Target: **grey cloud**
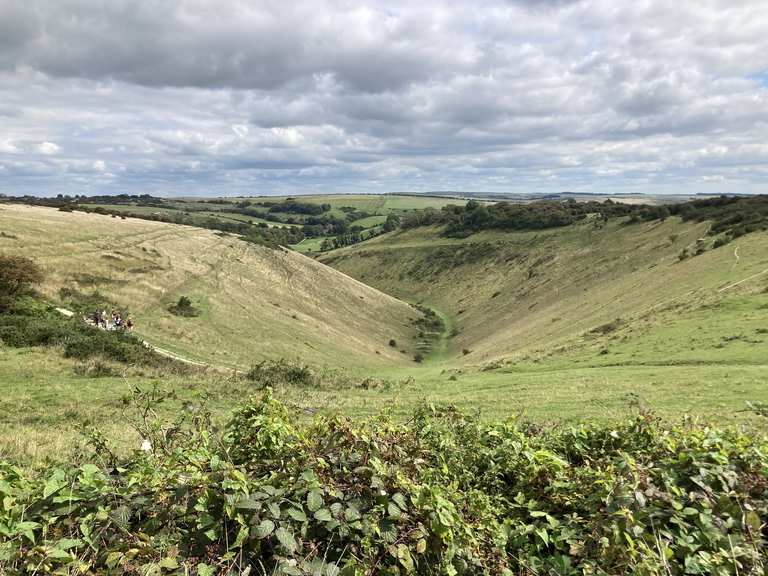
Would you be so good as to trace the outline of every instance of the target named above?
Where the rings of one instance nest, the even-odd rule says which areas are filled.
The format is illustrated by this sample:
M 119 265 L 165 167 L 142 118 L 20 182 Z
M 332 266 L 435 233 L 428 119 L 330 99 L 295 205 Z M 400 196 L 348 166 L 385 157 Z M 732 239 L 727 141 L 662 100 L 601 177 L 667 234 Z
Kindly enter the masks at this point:
M 369 191 L 449 189 L 514 191 L 605 190 L 695 191 L 703 183 L 722 191 L 765 191 L 768 89 L 758 78 L 768 67 L 768 18 L 761 1 L 663 2 L 488 0 L 476 3 L 441 0 L 346 3 L 341 0 L 270 2 L 179 0 L 28 0 L 0 0 L 0 193 L 144 192 L 162 194 L 237 194 L 258 192 Z

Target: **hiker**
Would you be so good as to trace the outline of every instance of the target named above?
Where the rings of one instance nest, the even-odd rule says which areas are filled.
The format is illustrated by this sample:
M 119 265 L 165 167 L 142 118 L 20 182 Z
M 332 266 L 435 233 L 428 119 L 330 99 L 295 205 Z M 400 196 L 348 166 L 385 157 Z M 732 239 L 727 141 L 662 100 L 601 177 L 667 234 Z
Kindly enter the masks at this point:
M 115 315 L 114 325 L 116 330 L 122 330 L 123 328 L 123 322 L 119 314 L 119 313 Z
M 125 325 L 127 329 L 129 332 L 133 330 L 134 326 L 134 323 L 132 317 L 129 316 L 126 321 Z
M 92 323 L 98 328 L 101 324 L 101 316 L 99 311 L 98 310 L 93 313 L 92 318 Z

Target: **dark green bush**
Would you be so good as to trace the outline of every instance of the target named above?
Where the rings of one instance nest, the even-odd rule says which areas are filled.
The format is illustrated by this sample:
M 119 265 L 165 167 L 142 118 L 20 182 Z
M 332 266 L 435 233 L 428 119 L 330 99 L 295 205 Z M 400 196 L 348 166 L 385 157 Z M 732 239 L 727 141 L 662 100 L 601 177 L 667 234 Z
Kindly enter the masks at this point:
M 206 413 L 197 411 L 189 425 L 145 422 L 137 427 L 152 449 L 121 460 L 102 448 L 88 464 L 29 476 L 7 462 L 0 465 L 0 563 L 9 573 L 212 574 L 235 573 L 353 575 L 382 574 L 528 575 L 625 574 L 761 574 L 765 571 L 766 520 L 768 516 L 768 441 L 764 435 L 707 427 L 689 422 L 675 427 L 645 415 L 610 425 L 587 425 L 545 430 L 512 422 L 484 424 L 451 408 L 421 407 L 402 425 L 382 416 L 360 422 L 326 416 L 304 424 L 268 395 L 239 408 L 223 431 L 214 430 Z
M 167 308 L 171 313 L 178 316 L 187 317 L 195 317 L 200 315 L 200 310 L 193 306 L 190 298 L 186 296 L 181 296 L 176 304 Z
M 66 318 L 48 306 L 33 299 L 21 299 L 15 303 L 14 308 L 0 315 L 0 339 L 5 345 L 15 347 L 50 346 L 62 346 L 65 357 L 85 360 L 95 358 L 101 358 L 123 363 L 159 367 L 169 367 L 180 368 L 173 360 L 160 356 L 144 345 L 140 339 L 128 333 L 117 331 L 103 331 L 87 324 L 79 317 Z
M 268 386 L 273 386 L 277 384 L 285 384 L 310 387 L 316 385 L 316 377 L 312 370 L 306 365 L 297 360 L 295 361 L 281 359 L 276 361 L 270 360 L 263 361 L 252 366 L 250 370 L 246 373 L 246 378 L 262 387 Z

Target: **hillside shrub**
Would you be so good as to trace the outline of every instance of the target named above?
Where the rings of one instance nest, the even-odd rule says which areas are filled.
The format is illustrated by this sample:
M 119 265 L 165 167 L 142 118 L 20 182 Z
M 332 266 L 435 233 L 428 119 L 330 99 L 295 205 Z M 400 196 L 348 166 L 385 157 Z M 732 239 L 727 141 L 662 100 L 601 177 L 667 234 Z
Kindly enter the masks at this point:
M 246 374 L 246 379 L 256 384 L 260 387 L 273 386 L 276 384 L 285 384 L 310 387 L 314 386 L 317 382 L 317 377 L 310 367 L 297 360 L 293 361 L 284 359 L 278 360 L 266 360 L 252 366 Z
M 382 416 L 357 422 L 342 417 L 320 417 L 304 423 L 268 393 L 240 407 L 222 430 L 215 429 L 206 411 L 193 411 L 187 422 L 161 423 L 142 421 L 137 427 L 151 449 L 118 460 L 100 439 L 94 454 L 85 464 L 28 474 L 8 462 L 0 463 L 0 563 L 9 573 L 212 574 L 339 575 L 387 574 L 522 575 L 629 574 L 762 574 L 765 570 L 766 520 L 768 516 L 768 442 L 763 435 L 694 424 L 670 425 L 645 414 L 611 425 L 586 424 L 545 430 L 511 420 L 487 425 L 450 407 L 421 407 L 403 424 Z
M 87 324 L 79 317 L 66 318 L 45 303 L 30 297 L 25 297 L 16 300 L 10 309 L 0 313 L 0 342 L 10 347 L 61 346 L 65 357 L 86 360 L 99 358 L 127 364 L 150 366 L 184 372 L 186 368 L 173 360 L 160 356 L 144 345 L 141 339 L 126 332 L 101 330 Z
M 183 317 L 195 317 L 199 316 L 200 312 L 199 308 L 194 307 L 190 298 L 186 296 L 181 296 L 175 305 L 171 305 L 168 309 L 172 314 Z
M 30 291 L 32 286 L 42 281 L 43 277 L 42 269 L 32 260 L 25 257 L 0 254 L 0 311 L 8 308 L 14 300 L 23 294 Z

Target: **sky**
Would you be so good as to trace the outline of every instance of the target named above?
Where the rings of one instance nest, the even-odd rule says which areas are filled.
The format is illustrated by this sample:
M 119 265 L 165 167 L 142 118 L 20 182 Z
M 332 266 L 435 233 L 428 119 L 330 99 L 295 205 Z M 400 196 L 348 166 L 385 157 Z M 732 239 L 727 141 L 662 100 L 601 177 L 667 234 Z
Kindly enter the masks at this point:
M 441 0 L 402 1 L 266 0 L 0 0 L 0 194 L 137 194 L 203 196 L 281 194 L 457 191 L 518 193 L 581 192 L 606 193 L 768 193 L 768 11 L 763 0 Z

